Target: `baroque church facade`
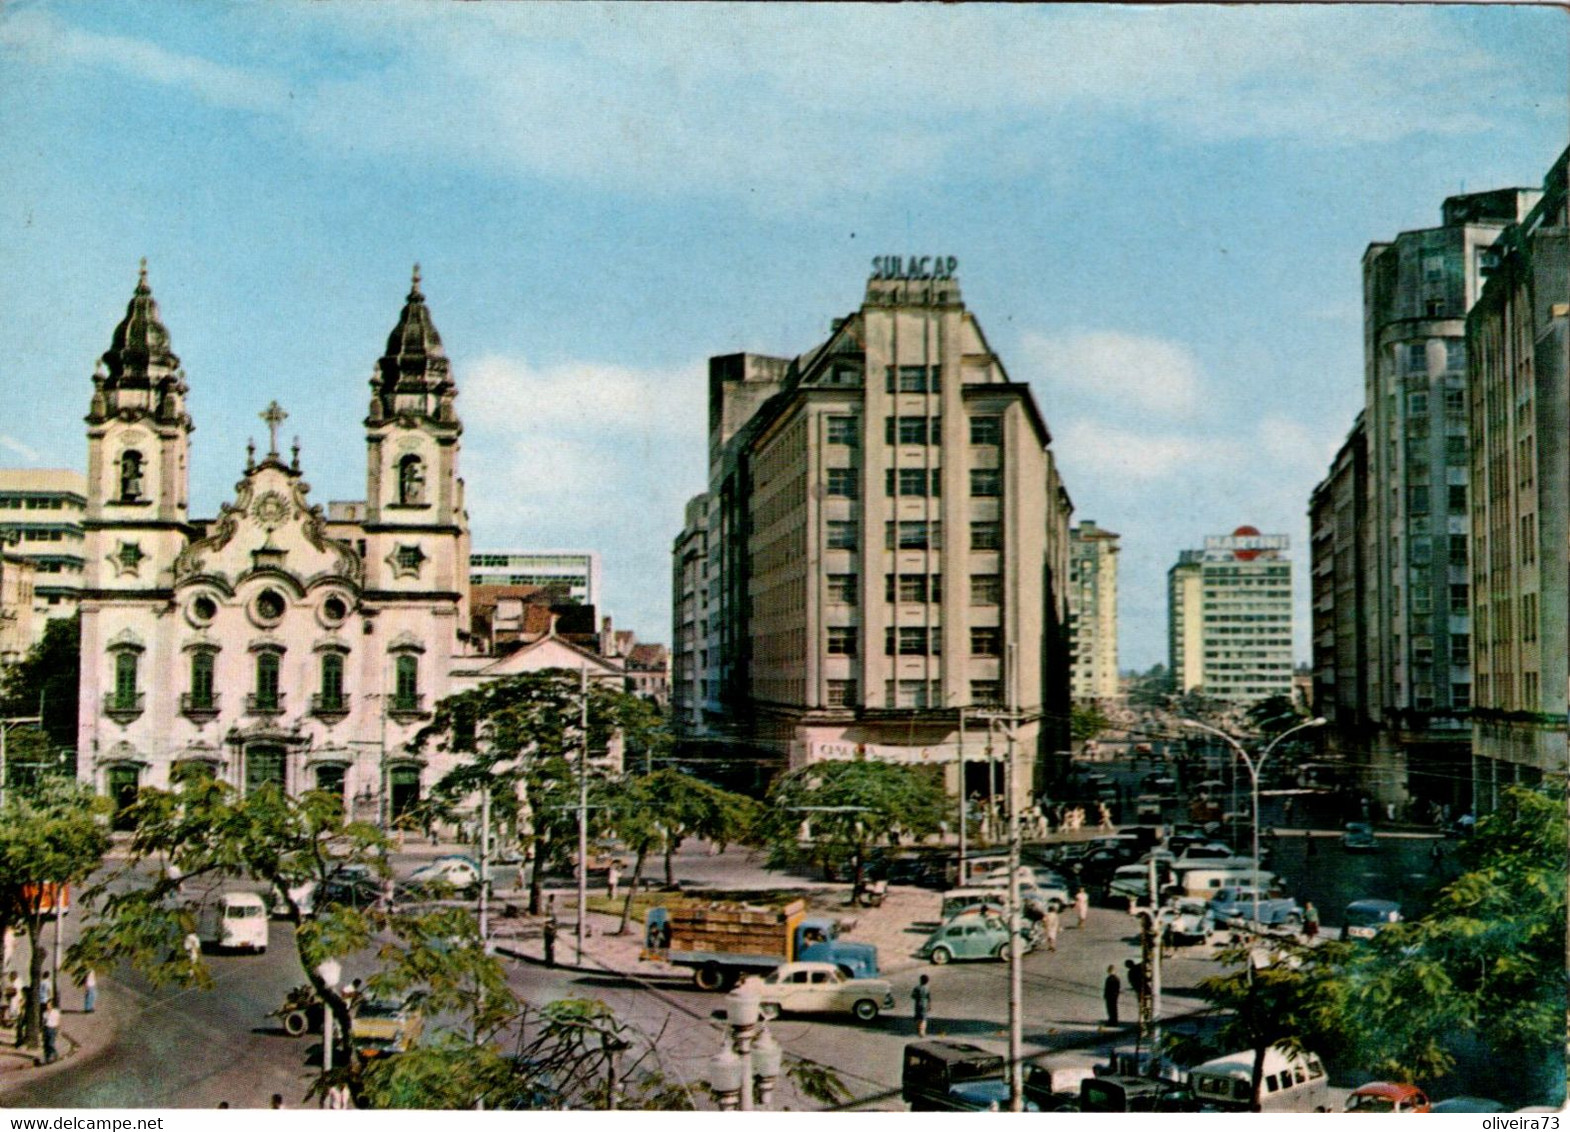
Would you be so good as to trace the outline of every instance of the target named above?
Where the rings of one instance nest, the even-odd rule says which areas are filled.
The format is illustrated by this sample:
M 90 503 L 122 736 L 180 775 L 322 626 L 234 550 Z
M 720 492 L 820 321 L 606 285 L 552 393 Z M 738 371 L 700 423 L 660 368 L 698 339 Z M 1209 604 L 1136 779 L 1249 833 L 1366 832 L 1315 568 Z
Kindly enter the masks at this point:
M 368 478 L 363 501 L 313 505 L 295 446 L 288 460 L 279 452 L 278 429 L 286 415 L 275 402 L 261 414 L 269 430 L 268 450 L 259 459 L 250 444 L 234 497 L 212 520 L 188 516 L 188 452 L 193 423 L 186 409 L 187 382 L 147 282 L 145 263 L 133 296 L 94 375 L 89 415 L 78 761 L 79 777 L 124 807 L 142 786 L 167 787 L 177 766 L 215 775 L 244 793 L 272 781 L 291 793 L 317 788 L 341 793 L 353 819 L 392 824 L 449 768 L 442 753 L 409 754 L 405 746 L 448 692 L 468 627 L 469 528 L 458 465 L 461 431 L 449 362 L 421 292 L 419 270 L 375 371 L 365 428 Z

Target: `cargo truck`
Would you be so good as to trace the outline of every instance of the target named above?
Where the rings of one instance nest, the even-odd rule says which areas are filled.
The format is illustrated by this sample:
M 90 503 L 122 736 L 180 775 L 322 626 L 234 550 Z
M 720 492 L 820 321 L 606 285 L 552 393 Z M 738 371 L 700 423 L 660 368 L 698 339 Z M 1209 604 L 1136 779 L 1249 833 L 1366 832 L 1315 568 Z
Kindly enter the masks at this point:
M 868 944 L 840 940 L 838 922 L 829 916 L 807 915 L 805 901 L 796 900 L 781 907 L 693 901 L 649 909 L 645 921 L 645 944 L 641 957 L 691 969 L 699 989 L 718 990 L 729 988 L 746 975 L 766 974 L 785 962 L 829 962 L 853 978 L 875 978 L 879 973 L 876 947 Z

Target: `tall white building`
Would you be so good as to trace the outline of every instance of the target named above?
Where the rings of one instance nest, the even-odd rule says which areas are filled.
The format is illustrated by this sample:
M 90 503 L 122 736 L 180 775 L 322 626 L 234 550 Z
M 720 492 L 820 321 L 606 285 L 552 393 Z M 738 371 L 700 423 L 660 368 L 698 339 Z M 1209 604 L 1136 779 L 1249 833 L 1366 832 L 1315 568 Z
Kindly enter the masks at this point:
M 35 640 L 42 635 L 48 619 L 73 616 L 84 575 L 84 545 L 85 481 L 81 472 L 68 469 L 0 468 L 0 542 L 10 553 L 31 561 L 34 568 L 32 633 Z
M 1072 696 L 1077 700 L 1114 700 L 1119 694 L 1117 597 L 1119 534 L 1098 528 L 1093 521 L 1083 520 L 1070 531 L 1069 633 L 1072 656 Z
M 602 603 L 600 554 L 596 551 L 530 550 L 478 550 L 469 555 L 469 580 L 472 585 L 509 586 L 538 586 L 561 590 L 567 600 L 584 605 L 598 606 Z
M 468 524 L 458 464 L 461 431 L 448 361 L 420 291 L 418 274 L 375 370 L 365 430 L 368 468 L 365 499 L 324 510 L 310 501 L 296 446 L 288 460 L 279 451 L 284 413 L 275 402 L 262 415 L 270 436 L 262 457 L 248 444 L 235 499 L 206 521 L 188 516 L 188 443 L 194 425 L 186 409 L 187 380 L 152 297 L 145 270 L 95 375 L 89 409 L 77 774 L 124 808 L 144 785 L 167 787 L 177 766 L 217 776 L 245 792 L 271 782 L 290 792 L 313 788 L 341 792 L 353 818 L 394 820 L 446 769 L 446 753 L 409 754 L 403 748 L 450 687 L 450 668 L 468 621 Z
M 1286 535 L 1264 535 L 1245 525 L 1229 535 L 1207 537 L 1204 549 L 1184 551 L 1169 572 L 1169 659 L 1176 692 L 1196 691 L 1216 699 L 1242 704 L 1278 695 L 1293 696 L 1292 630 L 1293 623 L 1291 562 L 1287 559 L 1288 539 Z

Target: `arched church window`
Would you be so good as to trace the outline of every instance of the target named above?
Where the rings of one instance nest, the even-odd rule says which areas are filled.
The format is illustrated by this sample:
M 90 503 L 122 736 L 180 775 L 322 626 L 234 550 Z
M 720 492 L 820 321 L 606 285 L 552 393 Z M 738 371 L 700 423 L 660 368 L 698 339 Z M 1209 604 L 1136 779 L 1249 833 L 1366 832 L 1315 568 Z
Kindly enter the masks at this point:
M 418 659 L 415 655 L 405 654 L 395 658 L 395 690 L 392 707 L 397 711 L 410 712 L 420 710 Z
M 190 654 L 190 707 L 194 710 L 209 710 L 214 707 L 215 663 L 215 655 L 211 650 L 203 649 Z
M 422 460 L 419 456 L 411 454 L 403 457 L 398 463 L 399 504 L 407 506 L 424 504 L 425 477 Z
M 124 502 L 138 501 L 142 498 L 143 488 L 143 459 L 140 453 L 134 450 L 127 450 L 120 456 L 120 500 Z
M 277 652 L 271 651 L 257 652 L 255 663 L 255 684 L 250 707 L 253 712 L 275 712 L 281 709 L 282 694 L 280 690 L 280 676 L 281 658 Z
M 322 654 L 321 663 L 320 701 L 322 710 L 327 711 L 340 710 L 344 704 L 344 656 L 334 651 Z

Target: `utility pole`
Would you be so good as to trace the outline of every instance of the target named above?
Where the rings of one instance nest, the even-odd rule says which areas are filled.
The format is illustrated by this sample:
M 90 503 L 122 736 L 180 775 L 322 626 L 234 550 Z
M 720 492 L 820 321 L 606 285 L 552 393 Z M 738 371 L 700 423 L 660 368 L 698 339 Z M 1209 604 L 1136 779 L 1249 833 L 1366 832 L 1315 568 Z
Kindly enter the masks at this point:
M 1023 953 L 1020 932 L 1020 894 L 1019 890 L 1020 844 L 1019 810 L 1015 792 L 1016 787 L 1015 746 L 1018 723 L 1017 644 L 1011 641 L 1008 646 L 1010 701 L 1006 739 L 1007 774 L 1006 778 L 1009 813 L 1009 854 L 1008 923 L 1010 935 L 1009 1052 L 1010 1078 L 1010 1111 L 1023 1113 L 1022 1014 L 1022 977 Z
M 968 799 L 966 784 L 965 733 L 967 708 L 962 705 L 959 709 L 958 787 L 959 805 L 958 881 L 960 887 L 966 884 L 967 824 Z
M 491 786 L 488 781 L 482 787 L 481 810 L 481 839 L 479 869 L 479 932 L 483 947 L 488 947 L 489 941 L 488 931 L 489 925 L 489 867 L 491 836 Z
M 588 684 L 587 667 L 584 663 L 580 668 L 580 716 L 581 742 L 579 764 L 578 841 L 576 949 L 578 966 L 583 966 L 584 960 L 587 907 L 587 855 L 588 849 L 587 826 L 587 767 L 589 752 L 588 706 Z

